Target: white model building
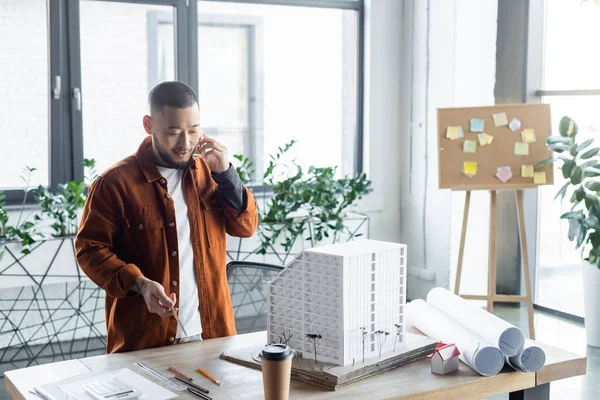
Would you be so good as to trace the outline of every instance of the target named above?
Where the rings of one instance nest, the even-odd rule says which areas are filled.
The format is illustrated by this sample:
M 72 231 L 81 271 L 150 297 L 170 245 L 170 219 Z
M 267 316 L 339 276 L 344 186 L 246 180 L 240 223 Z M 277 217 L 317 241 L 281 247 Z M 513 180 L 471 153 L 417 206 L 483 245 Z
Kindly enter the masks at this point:
M 284 340 L 295 350 L 302 352 L 304 358 L 314 358 L 314 344 L 306 334 L 322 335 L 317 342 L 317 357 L 319 362 L 324 361 L 340 365 L 346 365 L 361 362 L 365 359 L 401 348 L 405 338 L 404 311 L 406 291 L 406 245 L 372 240 L 360 240 L 305 250 L 286 266 L 270 284 L 269 292 L 268 340 L 277 343 Z

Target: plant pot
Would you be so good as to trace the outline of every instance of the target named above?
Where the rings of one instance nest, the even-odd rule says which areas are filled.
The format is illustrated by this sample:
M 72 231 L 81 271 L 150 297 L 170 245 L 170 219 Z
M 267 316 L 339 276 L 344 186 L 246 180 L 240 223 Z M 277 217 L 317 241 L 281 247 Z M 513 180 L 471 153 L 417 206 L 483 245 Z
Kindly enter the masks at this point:
M 583 260 L 582 263 L 584 295 L 584 308 L 585 324 L 587 335 L 587 345 L 595 347 L 600 347 L 600 293 L 597 291 L 600 286 L 600 268 L 595 264 L 590 264 L 587 260 Z

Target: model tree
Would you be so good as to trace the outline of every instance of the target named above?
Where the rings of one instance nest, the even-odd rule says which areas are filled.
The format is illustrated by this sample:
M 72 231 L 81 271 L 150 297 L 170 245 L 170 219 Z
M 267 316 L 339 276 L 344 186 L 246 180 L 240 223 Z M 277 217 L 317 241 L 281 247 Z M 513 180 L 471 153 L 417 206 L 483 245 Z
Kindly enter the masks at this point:
M 364 364 L 365 358 L 365 342 L 367 334 L 366 326 L 365 328 L 364 326 L 359 328 L 361 330 L 362 342 L 362 360 Z
M 317 342 L 322 339 L 322 336 L 319 334 L 309 333 L 305 335 L 307 336 L 307 338 L 313 343 L 314 351 L 315 362 L 316 364 L 318 363 L 317 358 Z
M 378 346 L 379 354 L 379 358 L 381 358 L 381 354 L 382 350 L 385 346 L 386 341 L 388 336 L 389 336 L 389 332 L 381 330 L 378 330 L 374 332 L 375 338 L 376 336 Z
M 395 348 L 397 341 L 400 336 L 402 332 L 402 325 L 398 324 L 394 324 L 394 325 L 396 329 L 396 333 L 394 343 L 393 351 L 395 352 Z

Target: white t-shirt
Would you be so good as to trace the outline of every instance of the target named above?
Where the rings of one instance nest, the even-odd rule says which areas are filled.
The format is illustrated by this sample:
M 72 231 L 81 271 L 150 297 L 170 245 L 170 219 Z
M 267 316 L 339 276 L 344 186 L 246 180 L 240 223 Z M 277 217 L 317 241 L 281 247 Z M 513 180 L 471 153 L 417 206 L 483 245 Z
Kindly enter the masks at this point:
M 178 284 L 179 284 L 179 297 L 177 301 L 179 309 L 179 318 L 189 337 L 190 336 L 200 335 L 202 331 L 199 306 L 198 289 L 194 264 L 194 259 L 190 233 L 190 225 L 188 215 L 188 210 L 182 187 L 183 170 L 170 168 L 158 167 L 159 171 L 167 181 L 168 191 L 174 202 L 176 220 L 178 244 L 179 266 L 180 272 Z M 186 336 L 178 323 L 176 338 L 181 338 Z

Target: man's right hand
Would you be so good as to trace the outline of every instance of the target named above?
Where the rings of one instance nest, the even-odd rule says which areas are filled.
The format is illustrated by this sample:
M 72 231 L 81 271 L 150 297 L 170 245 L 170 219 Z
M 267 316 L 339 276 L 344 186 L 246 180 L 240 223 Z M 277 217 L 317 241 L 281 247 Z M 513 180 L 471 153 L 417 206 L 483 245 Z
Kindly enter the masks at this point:
M 170 298 L 166 295 L 163 287 L 157 282 L 148 279 L 144 277 L 138 277 L 132 289 L 142 295 L 146 303 L 149 312 L 157 314 L 164 318 L 172 315 L 172 309 L 176 303 L 176 298 L 174 292 Z

